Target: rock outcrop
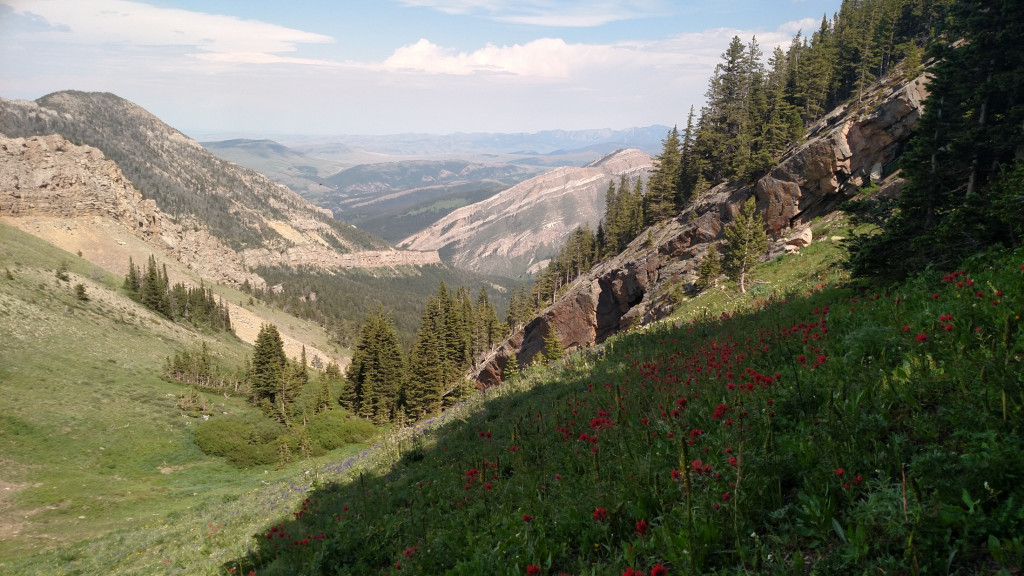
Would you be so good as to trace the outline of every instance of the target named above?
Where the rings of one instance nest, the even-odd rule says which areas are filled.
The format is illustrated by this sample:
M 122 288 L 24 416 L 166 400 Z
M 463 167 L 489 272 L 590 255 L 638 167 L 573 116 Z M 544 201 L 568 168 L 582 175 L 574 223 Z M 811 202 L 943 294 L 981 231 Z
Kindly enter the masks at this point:
M 694 282 L 697 264 L 710 246 L 722 242 L 722 228 L 734 218 L 743 202 L 753 195 L 779 250 L 784 250 L 788 238 L 796 245 L 812 240 L 801 233 L 811 218 L 828 213 L 874 179 L 881 178 L 898 157 L 918 120 L 926 90 L 923 77 L 907 83 L 878 87 L 876 100 L 860 109 L 839 108 L 810 129 L 807 142 L 785 155 L 777 167 L 753 185 L 722 184 L 703 194 L 699 200 L 674 219 L 645 231 L 617 256 L 596 266 L 589 274 L 576 280 L 563 296 L 489 354 L 471 376 L 481 388 L 499 384 L 506 364 L 514 353 L 520 366 L 532 362 L 544 350 L 544 338 L 553 330 L 568 351 L 599 343 L 616 332 L 666 316 L 671 310 L 668 286 Z
M 329 246 L 327 238 L 331 231 L 321 220 L 264 221 L 292 245 L 282 249 L 259 248 L 236 252 L 192 218 L 174 218 L 161 211 L 153 200 L 144 199 L 115 163 L 94 147 L 74 145 L 59 135 L 7 138 L 0 134 L 0 216 L 18 218 L 41 216 L 71 219 L 99 216 L 111 219 L 155 249 L 181 262 L 203 279 L 236 287 L 247 281 L 254 288 L 266 288 L 264 280 L 249 270 L 255 266 L 313 266 L 323 268 L 372 268 L 441 263 L 437 253 L 390 250 L 339 252 Z
M 645 152 L 626 148 L 606 156 L 584 167 L 562 167 L 522 182 L 483 201 L 456 210 L 423 231 L 404 240 L 398 245 L 415 250 L 437 250 L 451 254 L 450 260 L 453 265 L 482 273 L 517 276 L 556 253 L 558 248 L 575 228 L 585 223 L 594 228 L 604 213 L 605 197 L 609 182 L 618 180 L 622 175 L 633 180 L 644 177 L 652 166 L 652 160 Z
M 96 148 L 75 145 L 58 135 L 11 139 L 0 135 L 0 216 L 19 218 L 35 216 L 48 216 L 68 219 L 97 216 L 110 218 L 154 248 L 170 255 L 204 278 L 218 283 L 237 285 L 247 280 L 255 287 L 265 288 L 265 282 L 257 275 L 247 272 L 239 255 L 198 226 L 183 226 L 159 210 L 154 201 L 143 199 L 142 195 L 124 176 L 116 164 Z

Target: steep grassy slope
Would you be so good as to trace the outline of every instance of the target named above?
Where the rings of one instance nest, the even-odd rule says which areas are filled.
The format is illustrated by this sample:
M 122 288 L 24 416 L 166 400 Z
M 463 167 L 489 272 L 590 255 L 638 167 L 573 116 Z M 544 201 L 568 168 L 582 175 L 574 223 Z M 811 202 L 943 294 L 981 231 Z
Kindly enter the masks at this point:
M 257 484 L 293 474 L 302 464 L 280 470 L 239 470 L 198 450 L 191 435 L 203 418 L 190 416 L 176 405 L 184 387 L 159 379 L 164 359 L 178 351 L 205 343 L 220 363 L 229 369 L 240 367 L 251 349 L 235 336 L 221 333 L 201 333 L 159 317 L 122 295 L 121 278 L 8 225 L 0 224 L 0 403 L 0 573 L 79 574 L 114 573 L 117 563 L 140 551 L 123 545 L 118 537 L 106 539 L 101 551 L 75 552 L 74 543 L 104 537 L 113 532 L 134 533 L 147 527 L 168 526 L 200 509 L 230 501 Z M 251 417 L 257 413 L 240 394 L 201 393 L 215 416 L 228 413 Z M 83 284 L 87 301 L 75 295 L 74 285 Z M 59 280 L 55 271 L 66 265 L 68 281 Z M 282 326 L 289 318 L 276 311 Z M 218 287 L 223 296 L 239 295 Z
M 489 390 L 435 419 L 389 436 L 374 449 L 348 459 L 334 458 L 279 484 L 269 475 L 236 477 L 235 487 L 204 500 L 198 482 L 185 485 L 176 511 L 137 526 L 124 519 L 122 529 L 59 550 L 6 562 L 12 573 L 187 573 L 335 574 L 400 573 L 517 574 L 621 574 L 633 568 L 646 574 L 768 574 L 913 572 L 1014 573 L 1024 562 L 1019 478 L 1024 472 L 1021 438 L 1024 336 L 1018 312 L 1024 307 L 1024 253 L 979 256 L 957 271 L 933 274 L 890 289 L 851 290 L 837 265 L 841 246 L 823 241 L 757 268 L 755 294 L 740 297 L 729 285 L 689 300 L 666 322 L 608 340 L 600 352 L 580 354 L 552 366 L 535 366 L 508 386 Z
M 255 553 L 247 562 L 260 574 L 352 574 L 396 572 L 420 574 L 759 574 L 848 573 L 1012 573 L 1022 567 L 1022 451 L 1024 335 L 1018 311 L 1024 307 L 1024 253 L 978 256 L 961 271 L 930 275 L 886 291 L 846 289 L 836 272 L 807 270 L 789 293 L 775 292 L 769 299 L 734 299 L 730 312 L 689 322 L 670 322 L 610 340 L 599 355 L 577 355 L 556 366 L 529 371 L 509 388 L 493 390 L 458 421 L 414 443 L 393 466 L 368 470 L 358 481 L 307 492 L 300 514 L 271 520 L 254 539 Z

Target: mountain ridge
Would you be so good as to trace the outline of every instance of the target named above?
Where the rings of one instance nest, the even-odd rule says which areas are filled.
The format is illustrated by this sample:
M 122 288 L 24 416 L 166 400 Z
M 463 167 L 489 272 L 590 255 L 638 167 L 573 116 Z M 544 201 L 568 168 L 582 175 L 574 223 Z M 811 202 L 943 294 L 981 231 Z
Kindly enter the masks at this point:
M 525 181 L 483 201 L 457 209 L 428 228 L 401 241 L 398 246 L 416 250 L 437 250 L 447 255 L 453 265 L 484 273 L 516 276 L 537 265 L 557 251 L 557 247 L 572 230 L 583 224 L 595 227 L 603 214 L 606 188 L 610 182 L 624 176 L 630 180 L 645 177 L 652 166 L 651 157 L 638 149 L 621 149 L 582 167 L 560 167 Z

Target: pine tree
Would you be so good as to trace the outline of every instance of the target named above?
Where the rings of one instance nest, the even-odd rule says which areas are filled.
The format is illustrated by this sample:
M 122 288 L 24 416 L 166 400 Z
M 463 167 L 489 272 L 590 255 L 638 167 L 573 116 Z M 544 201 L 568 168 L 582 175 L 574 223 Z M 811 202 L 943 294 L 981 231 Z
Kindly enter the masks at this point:
M 276 396 L 281 389 L 286 361 L 283 345 L 283 341 L 275 325 L 271 324 L 263 324 L 258 334 L 254 347 L 249 377 L 250 389 L 253 397 L 254 403 L 258 404 L 264 400 L 270 400 L 271 406 L 275 404 Z
M 440 309 L 432 296 L 421 319 L 421 326 L 417 334 L 417 338 L 410 355 L 409 377 L 405 391 L 405 408 L 410 417 L 417 419 L 428 413 L 435 411 L 440 407 L 445 384 L 444 366 L 442 360 L 442 342 L 438 335 L 443 334 L 443 320 Z
M 544 339 L 544 359 L 549 362 L 555 361 L 561 358 L 563 350 L 563 348 L 559 338 L 553 327 L 549 326 L 548 329 L 548 333 Z
M 898 279 L 931 265 L 949 270 L 963 258 L 994 244 L 1012 245 L 1019 242 L 1004 219 L 1007 213 L 992 190 L 1024 155 L 1024 108 L 1021 104 L 1021 64 L 1024 60 L 1024 4 L 1016 0 L 959 0 L 951 10 L 946 37 L 957 45 L 935 44 L 932 55 L 938 58 L 917 132 L 900 162 L 907 183 L 895 202 L 896 209 L 880 235 L 858 239 L 852 249 L 851 265 L 856 275 Z
M 395 416 L 400 393 L 404 386 L 405 367 L 393 322 L 384 312 L 382 307 L 378 306 L 377 310 L 369 314 L 361 327 L 358 341 L 350 364 L 346 372 L 347 381 L 340 400 L 343 406 L 362 417 L 380 424 L 391 421 Z
M 643 222 L 646 227 L 669 219 L 676 214 L 675 210 L 676 206 L 681 176 L 681 144 L 677 127 L 673 127 L 662 142 L 663 150 L 654 160 L 654 170 L 648 182 L 647 191 L 643 198 Z
M 722 267 L 722 263 L 721 258 L 716 247 L 713 245 L 708 248 L 704 257 L 698 266 L 698 279 L 696 282 L 696 289 L 701 292 L 717 285 L 717 280 L 721 273 Z
M 724 232 L 727 242 L 727 246 L 724 258 L 725 271 L 730 278 L 738 282 L 741 293 L 746 293 L 746 278 L 749 272 L 765 252 L 767 248 L 767 236 L 762 215 L 756 213 L 756 201 L 752 196 L 743 205 L 739 213 L 731 224 L 725 228 Z
M 126 274 L 123 285 L 124 289 L 134 296 L 138 296 L 141 289 L 141 274 L 138 268 L 134 263 L 131 257 L 129 257 L 128 271 Z
M 514 350 L 510 355 L 503 370 L 501 378 L 502 382 L 509 382 L 516 378 L 520 375 L 520 368 L 517 359 L 517 355 Z

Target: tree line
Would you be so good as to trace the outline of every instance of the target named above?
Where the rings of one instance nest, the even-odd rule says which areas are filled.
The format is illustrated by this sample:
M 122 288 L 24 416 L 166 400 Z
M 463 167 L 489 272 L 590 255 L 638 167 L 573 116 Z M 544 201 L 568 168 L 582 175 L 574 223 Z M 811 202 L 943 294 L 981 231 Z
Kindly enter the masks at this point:
M 158 266 L 153 255 L 150 256 L 145 267 L 141 270 L 130 257 L 128 269 L 123 282 L 123 288 L 133 299 L 170 320 L 190 323 L 197 327 L 206 327 L 216 331 L 231 331 L 231 324 L 228 307 L 223 301 L 216 298 L 212 290 L 201 283 L 199 287 L 188 286 L 180 282 L 170 286 L 166 265 Z

